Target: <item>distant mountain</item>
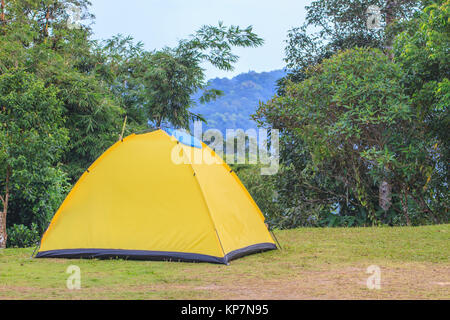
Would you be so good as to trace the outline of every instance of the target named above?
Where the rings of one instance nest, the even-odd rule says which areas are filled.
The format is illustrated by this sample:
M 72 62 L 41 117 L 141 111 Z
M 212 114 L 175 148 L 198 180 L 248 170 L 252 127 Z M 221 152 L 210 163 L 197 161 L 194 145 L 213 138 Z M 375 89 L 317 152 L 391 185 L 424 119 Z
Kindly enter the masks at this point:
M 203 125 L 203 131 L 213 128 L 218 129 L 225 135 L 227 129 L 243 129 L 244 131 L 250 128 L 257 128 L 256 123 L 250 119 L 250 115 L 254 113 L 258 107 L 259 101 L 266 101 L 273 97 L 276 91 L 276 81 L 285 76 L 285 71 L 281 70 L 259 73 L 252 71 L 241 74 L 231 79 L 225 78 L 217 78 L 210 80 L 210 88 L 218 89 L 224 92 L 224 96 L 220 97 L 215 101 L 205 104 L 199 104 L 191 110 L 195 113 L 202 114 L 208 123 Z M 192 97 L 196 102 L 201 95 L 201 92 Z

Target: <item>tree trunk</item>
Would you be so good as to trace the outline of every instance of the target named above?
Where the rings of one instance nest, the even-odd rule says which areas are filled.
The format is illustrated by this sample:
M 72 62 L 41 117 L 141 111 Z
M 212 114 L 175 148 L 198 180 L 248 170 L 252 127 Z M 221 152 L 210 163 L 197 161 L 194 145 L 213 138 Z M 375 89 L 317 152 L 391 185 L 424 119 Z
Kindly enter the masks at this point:
M 8 207 L 9 195 L 9 182 L 11 171 L 9 167 L 8 167 L 6 171 L 5 190 L 5 197 L 0 196 L 3 206 L 3 210 L 0 214 L 0 249 L 2 249 L 6 248 L 7 237 L 6 224 L 6 220 Z
M 49 33 L 48 31 L 50 15 L 50 8 L 48 8 L 46 12 L 45 20 L 45 24 L 43 32 L 44 36 L 44 37 L 48 37 Z
M 6 228 L 6 213 L 4 212 L 0 212 L 0 249 L 2 249 L 6 248 L 7 235 Z
M 394 22 L 395 18 L 395 9 L 397 6 L 397 0 L 387 0 L 386 3 L 385 11 L 385 15 L 386 27 L 387 27 Z M 387 54 L 390 60 L 393 60 L 394 56 L 393 55 L 393 41 L 392 37 L 388 35 L 386 39 L 386 48 Z
M 2 24 L 5 23 L 5 1 L 3 0 L 1 0 L 1 6 L 0 21 Z
M 379 204 L 381 208 L 385 211 L 389 210 L 391 206 L 392 200 L 392 189 L 390 184 L 386 181 L 382 181 L 382 182 L 379 187 Z
M 391 206 L 392 198 L 392 188 L 388 181 L 384 180 L 381 183 L 379 187 L 379 204 L 382 209 L 386 212 Z M 386 27 L 393 23 L 395 18 L 395 8 L 397 5 L 397 0 L 386 0 L 385 15 Z M 385 40 L 386 46 L 386 53 L 391 61 L 394 59 L 392 47 L 393 42 L 392 38 L 388 36 Z

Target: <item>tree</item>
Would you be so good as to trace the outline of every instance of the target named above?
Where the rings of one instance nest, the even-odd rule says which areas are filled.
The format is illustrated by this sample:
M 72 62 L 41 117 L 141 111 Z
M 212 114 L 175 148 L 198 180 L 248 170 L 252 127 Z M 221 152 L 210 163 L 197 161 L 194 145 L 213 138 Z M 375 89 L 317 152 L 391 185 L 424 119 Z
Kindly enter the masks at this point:
M 411 100 L 412 107 L 420 123 L 420 127 L 424 134 L 424 138 L 428 143 L 428 150 L 436 160 L 436 169 L 429 172 L 425 188 L 430 195 L 424 198 L 421 194 L 412 195 L 421 202 L 425 211 L 433 211 L 442 215 L 442 219 L 449 214 L 448 181 L 449 177 L 450 149 L 450 137 L 449 133 L 450 121 L 449 105 L 450 93 L 450 58 L 448 51 L 450 44 L 450 1 L 440 1 L 426 1 L 429 5 L 422 11 L 417 13 L 414 18 L 404 22 L 401 27 L 404 31 L 397 36 L 394 42 L 394 50 L 395 60 L 399 63 L 404 71 L 403 84 Z
M 391 40 L 399 30 L 391 26 L 397 22 L 411 17 L 413 13 L 420 9 L 421 5 L 420 1 L 413 0 L 316 0 L 306 7 L 306 22 L 300 27 L 289 29 L 286 50 L 286 66 L 289 71 L 287 77 L 279 80 L 279 94 L 283 94 L 285 80 L 300 81 L 306 76 L 304 72 L 309 66 L 317 64 L 341 50 L 357 47 L 364 48 L 376 48 L 387 51 L 391 46 Z M 372 17 L 369 9 L 372 5 L 379 9 L 379 25 L 368 29 L 368 20 Z
M 36 197 L 42 205 L 48 204 L 48 197 L 41 193 L 36 193 L 32 185 L 42 179 L 41 175 L 46 173 L 47 177 L 53 176 L 53 181 L 48 181 L 47 187 L 53 184 L 62 184 L 61 179 L 62 175 L 60 170 L 54 167 L 63 152 L 67 142 L 67 130 L 63 128 L 62 105 L 57 98 L 57 90 L 52 87 L 45 87 L 44 83 L 32 75 L 21 70 L 0 75 L 0 121 L 1 125 L 0 132 L 0 170 L 2 178 L 0 185 L 3 191 L 0 197 L 2 204 L 2 210 L 0 214 L 0 248 L 5 248 L 7 239 L 6 226 L 8 212 L 9 200 L 14 198 L 15 193 L 23 192 L 27 194 L 29 201 Z
M 44 82 L 46 86 L 53 86 L 57 88 L 58 99 L 63 103 L 63 115 L 66 120 L 64 124 L 68 129 L 70 141 L 62 159 L 65 170 L 74 183 L 85 169 L 90 164 L 112 143 L 116 140 L 123 120 L 124 111 L 120 105 L 118 99 L 110 90 L 109 84 L 103 80 L 102 75 L 97 72 L 98 65 L 102 62 L 101 52 L 94 50 L 96 44 L 89 39 L 91 32 L 89 28 L 83 25 L 73 29 L 68 22 L 70 7 L 78 8 L 84 20 L 92 17 L 86 10 L 90 2 L 83 0 L 61 0 L 33 1 L 5 1 L 6 11 L 6 21 L 0 28 L 3 32 L 0 36 L 0 73 L 7 72 L 12 69 L 22 68 L 33 74 Z
M 365 48 L 377 48 L 382 50 L 392 59 L 392 40 L 398 31 L 397 22 L 410 18 L 421 6 L 417 0 L 372 0 L 360 1 L 348 0 L 344 1 L 332 0 L 317 0 L 307 7 L 307 14 L 306 23 L 300 28 L 294 28 L 288 32 L 288 45 L 286 49 L 286 58 L 287 66 L 290 70 L 286 78 L 279 80 L 279 94 L 284 94 L 286 80 L 301 81 L 307 76 L 306 68 L 319 64 L 324 59 L 329 58 L 338 51 L 356 47 Z M 388 210 L 391 186 L 389 180 L 385 179 L 379 186 L 380 203 L 384 203 L 384 207 Z M 372 18 L 371 7 L 377 8 L 381 11 L 374 13 L 379 25 L 372 28 L 368 28 L 368 21 Z M 310 28 L 319 29 L 316 33 L 308 34 Z
M 421 1 L 409 0 L 367 0 L 362 1 L 346 0 L 316 0 L 306 7 L 307 15 L 305 24 L 298 28 L 294 28 L 289 31 L 286 52 L 288 75 L 278 81 L 278 97 L 289 96 L 286 91 L 288 87 L 292 86 L 292 82 L 301 83 L 314 74 L 311 70 L 327 59 L 332 59 L 339 51 L 355 48 L 373 48 L 381 50 L 391 59 L 393 58 L 392 44 L 395 36 L 403 30 L 402 22 L 407 21 L 425 5 Z M 355 211 L 365 212 L 356 194 L 352 196 L 345 183 L 332 178 L 324 168 L 321 174 L 305 175 L 312 160 L 310 147 L 296 131 L 292 117 L 286 116 L 290 112 L 269 103 L 261 106 L 255 117 L 262 126 L 279 129 L 281 133 L 280 150 L 282 169 L 278 180 L 279 187 L 287 192 L 284 200 L 292 207 L 301 207 L 305 204 L 309 204 L 313 207 L 320 202 L 322 208 L 317 211 L 319 215 L 337 211 L 355 216 Z M 377 189 L 371 191 L 373 195 L 378 195 L 378 202 L 375 207 L 384 208 L 386 215 L 392 200 L 396 195 L 391 193 L 394 187 L 389 179 L 391 174 L 387 170 Z M 336 162 L 323 160 L 322 165 L 327 166 L 330 172 L 336 169 Z M 375 19 L 378 25 L 369 29 L 370 19 Z M 307 182 L 310 186 L 309 191 L 301 186 Z M 298 193 L 298 197 L 292 197 L 294 190 Z M 366 211 L 361 217 L 368 216 Z M 311 210 L 306 208 L 300 209 L 306 211 Z M 392 208 L 391 212 L 399 208 Z
M 252 47 L 261 45 L 264 41 L 254 33 L 251 26 L 243 29 L 237 26 L 226 26 L 220 22 L 217 26 L 205 25 L 188 38 L 180 41 L 176 47 L 149 52 L 144 51 L 141 44 L 133 44 L 132 38 L 119 36 L 107 41 L 104 47 L 110 62 L 115 71 L 113 90 L 122 94 L 126 110 L 132 114 L 132 119 L 143 118 L 154 126 L 161 127 L 161 125 L 187 128 L 192 120 L 204 120 L 201 115 L 195 114 L 190 110 L 194 104 L 192 97 L 197 91 L 204 90 L 199 102 L 203 103 L 215 99 L 223 93 L 213 88 L 207 88 L 207 84 L 201 63 L 208 62 L 221 70 L 233 70 L 233 65 L 239 58 L 231 52 L 233 47 Z
M 65 124 L 69 131 L 70 141 L 62 160 L 72 182 L 76 181 L 85 169 L 110 145 L 118 138 L 125 115 L 128 119 L 126 133 L 135 132 L 148 128 L 150 121 L 153 126 L 168 125 L 187 128 L 190 120 L 205 119 L 189 111 L 193 104 L 190 96 L 206 86 L 201 62 L 207 61 L 222 69 L 231 70 L 238 57 L 232 53 L 232 47 L 244 47 L 261 45 L 263 41 L 249 27 L 245 29 L 235 26 L 226 27 L 220 22 L 218 27 L 204 26 L 188 39 L 181 40 L 178 46 L 150 52 L 145 51 L 140 43 L 133 45 L 132 38 L 119 36 L 103 43 L 90 40 L 91 31 L 88 26 L 81 24 L 74 29 L 69 22 L 70 8 L 78 8 L 82 21 L 89 21 L 92 17 L 87 10 L 90 3 L 85 0 L 34 0 L 25 2 L 6 1 L 6 21 L 4 25 L 4 37 L 0 38 L 0 70 L 21 67 L 36 75 L 47 84 L 58 88 L 58 97 L 64 105 Z M 218 90 L 206 89 L 201 101 L 214 99 L 221 94 Z

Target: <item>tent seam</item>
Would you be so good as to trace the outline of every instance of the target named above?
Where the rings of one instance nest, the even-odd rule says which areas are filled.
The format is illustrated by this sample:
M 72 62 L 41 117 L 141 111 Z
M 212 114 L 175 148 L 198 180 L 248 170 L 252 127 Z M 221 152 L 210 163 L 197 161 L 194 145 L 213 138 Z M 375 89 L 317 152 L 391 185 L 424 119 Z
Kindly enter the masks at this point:
M 205 204 L 211 224 L 214 229 L 219 244 L 222 250 L 224 257 L 223 257 L 226 263 L 226 255 L 216 227 L 216 225 L 213 218 L 212 217 L 211 210 L 206 199 L 206 197 L 197 178 L 197 176 L 192 164 L 189 160 L 185 154 L 185 148 L 193 148 L 186 145 L 181 145 L 183 156 L 185 160 L 187 160 L 188 163 L 193 172 L 193 176 L 199 188 L 200 192 Z M 160 131 L 164 132 L 167 136 L 172 137 L 168 133 L 163 130 Z M 176 141 L 176 144 L 179 145 L 179 141 Z M 202 145 L 203 147 L 203 142 Z
M 238 185 L 242 191 L 243 191 L 247 198 L 252 204 L 258 213 L 264 224 L 266 220 L 266 219 L 264 215 L 258 205 L 250 194 L 249 192 L 237 175 L 225 161 L 224 160 L 222 166 L 228 171 L 230 171 L 228 173 L 232 175 L 234 180 Z M 205 144 L 203 142 L 203 148 L 209 149 L 216 157 L 220 158 L 214 150 L 210 148 Z M 271 237 L 273 242 L 275 243 L 274 238 L 270 235 L 270 231 L 269 233 L 270 238 Z

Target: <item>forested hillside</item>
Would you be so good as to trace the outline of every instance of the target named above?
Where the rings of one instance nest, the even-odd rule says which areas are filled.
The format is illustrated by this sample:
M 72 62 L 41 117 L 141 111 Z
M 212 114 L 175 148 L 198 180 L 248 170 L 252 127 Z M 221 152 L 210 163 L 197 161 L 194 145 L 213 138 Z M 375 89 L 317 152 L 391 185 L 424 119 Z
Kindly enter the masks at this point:
M 193 112 L 200 114 L 206 119 L 207 123 L 203 125 L 203 129 L 206 130 L 211 128 L 218 129 L 225 134 L 226 129 L 241 129 L 245 130 L 257 127 L 256 123 L 252 120 L 250 115 L 254 113 L 257 108 L 260 101 L 266 101 L 274 96 L 276 89 L 276 81 L 285 76 L 284 70 L 274 70 L 274 71 L 258 73 L 253 71 L 241 74 L 231 79 L 225 78 L 217 78 L 210 80 L 210 88 L 221 90 L 225 94 L 216 100 L 205 104 L 199 104 L 193 108 Z M 202 92 L 198 92 L 193 98 L 198 100 Z

